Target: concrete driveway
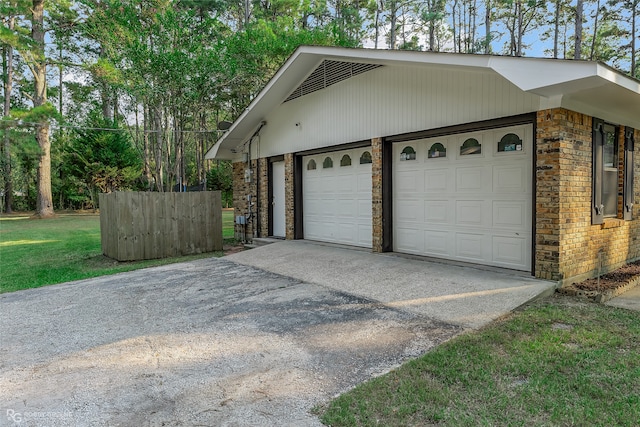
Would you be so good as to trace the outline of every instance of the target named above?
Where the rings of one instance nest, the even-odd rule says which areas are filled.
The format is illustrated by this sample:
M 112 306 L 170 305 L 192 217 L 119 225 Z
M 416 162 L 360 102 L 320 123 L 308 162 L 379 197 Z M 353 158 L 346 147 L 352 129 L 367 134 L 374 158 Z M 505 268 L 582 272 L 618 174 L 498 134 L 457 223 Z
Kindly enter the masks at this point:
M 494 307 L 487 300 L 499 299 L 524 287 L 526 292 L 486 318 L 504 313 L 553 285 L 509 274 L 448 266 L 300 242 L 284 242 L 218 259 L 206 259 L 88 280 L 0 295 L 0 425 L 155 426 L 201 425 L 244 426 L 279 425 L 302 426 L 321 425 L 308 410 L 354 385 L 421 354 L 471 326 L 482 324 L 477 313 L 460 313 L 447 322 L 445 315 L 431 316 L 430 312 L 454 306 L 461 300 L 477 301 L 479 307 Z M 246 265 L 249 259 L 285 270 L 287 264 L 297 265 L 313 278 L 300 280 L 302 273 L 278 274 Z M 477 277 L 496 286 L 493 290 L 475 284 Z M 396 273 L 385 275 L 385 266 L 403 272 L 400 279 Z M 315 265 L 316 272 L 301 265 L 305 258 Z M 445 276 L 456 276 L 457 292 Z M 334 264 L 321 265 L 323 257 L 329 257 Z
M 296 241 L 284 241 L 231 255 L 227 259 L 250 266 L 382 302 L 387 306 L 400 309 L 467 328 L 476 329 L 487 324 L 540 295 L 551 294 L 555 289 L 555 283 L 532 278 L 528 273 L 485 267 L 439 262 L 432 262 L 395 254 L 374 254 L 367 250 L 360 250 L 300 240 Z

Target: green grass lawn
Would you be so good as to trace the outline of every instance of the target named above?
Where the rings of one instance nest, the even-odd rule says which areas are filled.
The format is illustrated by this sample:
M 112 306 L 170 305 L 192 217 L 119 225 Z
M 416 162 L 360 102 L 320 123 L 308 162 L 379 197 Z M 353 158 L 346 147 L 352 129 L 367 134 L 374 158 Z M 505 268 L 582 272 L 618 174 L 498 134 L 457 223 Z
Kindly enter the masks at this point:
M 234 223 L 235 219 L 233 210 L 223 210 L 222 217 L 223 239 L 234 239 Z
M 0 217 L 0 292 L 7 292 L 132 270 L 152 266 L 213 256 L 221 256 L 221 252 L 166 259 L 134 262 L 118 262 L 103 256 L 101 250 L 99 216 L 93 215 L 69 214 L 50 219 L 37 220 L 24 216 L 10 216 Z M 223 211 L 223 238 L 233 238 L 233 211 Z
M 543 425 L 640 426 L 640 313 L 582 301 L 569 297 L 554 296 L 535 303 L 480 331 L 463 335 L 438 347 L 421 358 L 410 362 L 388 374 L 365 383 L 336 399 L 325 407 L 316 409 L 325 424 L 333 426 L 522 426 Z

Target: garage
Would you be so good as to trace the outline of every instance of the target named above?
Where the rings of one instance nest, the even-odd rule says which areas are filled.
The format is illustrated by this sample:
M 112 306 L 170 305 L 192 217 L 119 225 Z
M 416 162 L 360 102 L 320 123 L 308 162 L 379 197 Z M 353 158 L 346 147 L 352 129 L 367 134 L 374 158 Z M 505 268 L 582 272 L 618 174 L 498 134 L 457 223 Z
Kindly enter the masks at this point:
M 532 225 L 532 148 L 533 126 L 529 124 L 394 143 L 393 150 L 393 249 L 398 252 L 494 266 L 526 271 L 531 271 Z
M 343 244 L 371 248 L 372 244 L 372 207 L 371 148 L 367 146 L 362 148 L 330 152 L 303 157 L 303 183 L 302 190 L 304 239 Z

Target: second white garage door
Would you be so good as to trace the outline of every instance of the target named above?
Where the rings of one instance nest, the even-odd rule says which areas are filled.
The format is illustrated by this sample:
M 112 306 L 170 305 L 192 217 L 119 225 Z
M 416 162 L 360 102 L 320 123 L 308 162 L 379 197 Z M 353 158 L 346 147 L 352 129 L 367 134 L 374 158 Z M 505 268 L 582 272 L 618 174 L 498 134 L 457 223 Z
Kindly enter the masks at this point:
M 527 271 L 531 271 L 532 185 L 532 124 L 514 127 L 405 142 L 395 144 L 393 152 L 393 229 L 394 251 L 449 259 Z
M 372 242 L 372 203 L 371 148 L 360 148 L 303 157 L 303 209 L 304 235 L 305 239 L 337 243 L 371 248 Z

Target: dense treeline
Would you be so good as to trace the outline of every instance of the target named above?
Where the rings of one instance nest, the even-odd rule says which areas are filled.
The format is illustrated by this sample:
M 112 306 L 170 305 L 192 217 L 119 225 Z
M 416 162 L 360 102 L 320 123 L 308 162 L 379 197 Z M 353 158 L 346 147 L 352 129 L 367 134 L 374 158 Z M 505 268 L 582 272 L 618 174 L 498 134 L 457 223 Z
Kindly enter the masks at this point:
M 272 0 L 5 0 L 0 6 L 3 86 L 0 124 L 3 210 L 35 210 L 38 216 L 49 216 L 57 209 L 95 207 L 96 192 L 124 189 L 179 191 L 207 188 L 223 190 L 230 197 L 230 165 L 204 160 L 204 154 L 219 136 L 215 123 L 236 118 L 287 57 L 301 44 L 513 55 L 526 55 L 603 61 L 635 77 L 640 77 L 638 16 L 640 1 L 574 0 L 537 1 L 526 0 Z

